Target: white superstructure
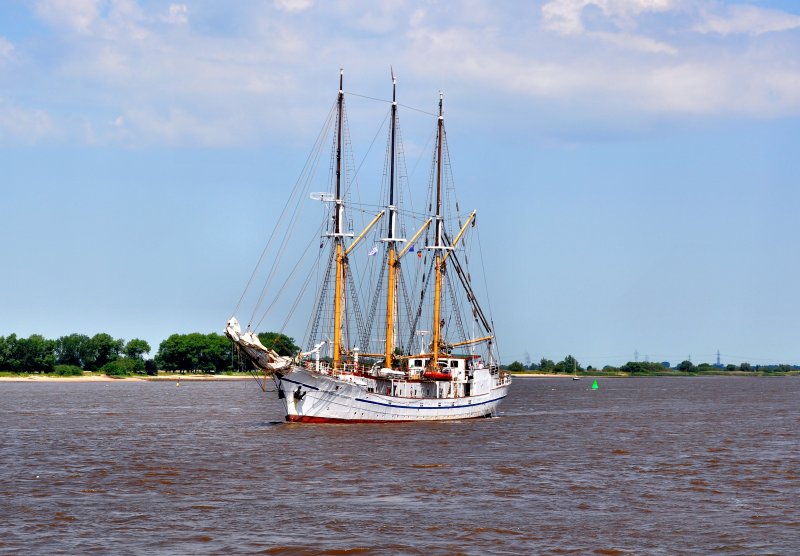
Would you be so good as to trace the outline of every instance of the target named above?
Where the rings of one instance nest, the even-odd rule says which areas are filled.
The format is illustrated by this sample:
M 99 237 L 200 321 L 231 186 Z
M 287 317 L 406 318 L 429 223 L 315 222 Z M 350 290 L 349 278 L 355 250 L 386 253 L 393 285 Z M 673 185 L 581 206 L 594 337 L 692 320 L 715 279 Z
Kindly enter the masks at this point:
M 454 371 L 450 380 L 427 378 L 422 375 L 412 376 L 381 377 L 359 372 L 334 372 L 324 369 L 318 372 L 309 367 L 293 366 L 287 373 L 275 372 L 275 379 L 288 421 L 319 423 L 352 422 L 386 422 L 464 419 L 495 416 L 498 404 L 507 395 L 511 380 L 487 368 L 466 369 L 467 360 L 462 358 L 445 359 Z

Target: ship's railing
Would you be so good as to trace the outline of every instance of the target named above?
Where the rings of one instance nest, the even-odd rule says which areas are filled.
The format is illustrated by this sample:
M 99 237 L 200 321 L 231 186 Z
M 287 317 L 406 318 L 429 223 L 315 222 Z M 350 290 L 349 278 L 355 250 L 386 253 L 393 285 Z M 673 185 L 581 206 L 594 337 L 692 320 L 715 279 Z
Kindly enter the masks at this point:
M 361 375 L 365 375 L 365 369 L 363 365 L 354 363 L 350 363 L 346 362 L 343 366 L 343 372 L 348 373 Z
M 303 362 L 304 369 L 305 368 L 308 370 L 315 371 L 327 375 L 331 375 L 331 369 L 329 363 L 324 361 L 319 361 L 319 368 L 317 368 L 316 362 L 311 360 L 307 360 Z
M 334 372 L 328 361 L 319 361 L 319 369 L 317 369 L 316 361 L 310 360 L 303 361 L 303 367 L 309 370 L 317 371 L 321 374 L 329 375 L 338 374 L 353 375 L 367 377 L 371 377 L 375 375 L 371 370 L 365 368 L 363 364 L 357 364 L 353 362 L 345 362 L 340 369 Z

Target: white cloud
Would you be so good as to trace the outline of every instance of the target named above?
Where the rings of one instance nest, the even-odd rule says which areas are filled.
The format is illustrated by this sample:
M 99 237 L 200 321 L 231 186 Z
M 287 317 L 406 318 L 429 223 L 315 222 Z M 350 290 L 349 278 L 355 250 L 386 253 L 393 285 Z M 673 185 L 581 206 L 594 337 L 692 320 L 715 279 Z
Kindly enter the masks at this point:
M 472 30 L 451 28 L 442 30 L 422 26 L 411 34 L 411 58 L 416 61 L 415 71 L 436 76 L 445 72 L 461 81 L 476 83 L 491 83 L 493 87 L 517 93 L 556 98 L 572 90 L 579 89 L 588 85 L 590 72 L 575 71 L 571 67 L 553 62 L 545 62 L 529 59 L 516 53 L 503 51 L 495 46 L 496 42 L 495 32 L 485 30 L 479 36 Z
M 625 49 L 658 54 L 677 54 L 678 50 L 670 44 L 632 32 L 638 27 L 635 17 L 647 12 L 666 12 L 674 7 L 674 0 L 552 0 L 543 6 L 541 10 L 544 29 L 564 35 L 580 35 L 606 42 Z M 584 21 L 584 11 L 592 7 L 599 12 L 613 31 L 597 31 L 587 30 Z
M 629 50 L 658 54 L 668 54 L 673 55 L 678 54 L 678 49 L 671 45 L 654 39 L 639 35 L 623 33 L 593 32 L 590 36 Z
M 661 13 L 673 10 L 680 4 L 675 0 L 592 0 L 592 3 L 597 4 L 607 15 L 615 20 L 622 28 L 628 24 L 635 25 L 632 18 L 647 13 Z
M 244 139 L 252 139 L 252 128 L 253 120 L 262 121 L 262 117 L 253 115 L 246 112 L 224 111 L 215 114 L 199 113 L 191 107 L 172 106 L 162 110 L 149 107 L 137 107 L 126 111 L 107 126 L 104 131 L 107 135 L 106 140 L 111 140 L 133 146 L 153 144 L 164 144 L 172 146 L 185 146 L 222 147 L 238 144 Z M 243 139 L 242 134 L 247 134 Z
M 163 18 L 167 23 L 176 24 L 186 24 L 188 21 L 188 8 L 186 4 L 170 4 L 167 14 Z
M 635 27 L 634 17 L 647 12 L 662 12 L 667 11 L 675 7 L 675 0 L 551 0 L 541 7 L 545 29 L 565 34 L 575 34 L 584 32 L 583 13 L 586 8 L 593 6 L 598 9 L 618 27 L 624 29 Z
M 499 103 L 522 110 L 532 102 L 565 111 L 608 114 L 608 121 L 674 114 L 773 117 L 800 113 L 800 65 L 785 41 L 777 45 L 777 35 L 765 32 L 797 17 L 780 11 L 781 18 L 750 17 L 748 25 L 729 23 L 741 20 L 740 12 L 709 1 L 701 5 L 683 0 L 551 0 L 539 9 L 522 3 L 500 8 L 481 0 L 464 0 L 460 4 L 403 2 L 365 8 L 351 3 L 314 5 L 309 1 L 241 4 L 238 10 L 217 7 L 216 3 L 193 5 L 190 19 L 187 3 L 122 0 L 88 1 L 40 0 L 34 13 L 53 28 L 58 50 L 41 62 L 0 38 L 0 63 L 12 55 L 28 64 L 29 88 L 38 90 L 43 75 L 59 94 L 57 106 L 77 106 L 81 114 L 66 115 L 54 108 L 60 130 L 72 126 L 72 135 L 101 143 L 150 144 L 239 144 L 273 131 L 296 133 L 320 106 L 309 107 L 309 101 L 321 102 L 317 84 L 334 75 L 341 64 L 348 70 L 347 89 L 379 97 L 383 89 L 363 90 L 388 74 L 390 64 L 401 77 L 404 97 L 416 91 L 457 88 L 478 103 L 488 94 Z M 25 138 L 52 135 L 55 126 L 45 113 L 24 106 L 32 95 L 22 90 L 12 97 L 38 130 Z M 19 118 L 5 107 L 5 129 L 22 133 Z M 749 41 L 735 40 L 732 29 L 749 29 Z M 698 21 L 707 25 L 701 34 Z M 290 12 L 304 11 L 300 18 Z
M 50 117 L 44 110 L 23 108 L 12 104 L 0 98 L 0 144 L 8 145 L 18 143 L 33 143 L 55 135 L 56 129 Z
M 90 39 L 103 39 L 111 41 L 122 41 L 129 39 L 144 40 L 150 36 L 145 27 L 148 21 L 136 0 L 38 0 L 35 10 L 40 19 L 57 30 L 80 35 Z
M 427 15 L 427 11 L 421 8 L 416 10 L 410 15 L 409 22 L 412 28 L 420 26 L 424 21 Z
M 152 33 L 147 28 L 153 22 L 140 7 L 136 0 L 113 0 L 109 6 L 107 15 L 103 20 L 100 35 L 107 39 L 114 41 L 122 39 L 132 39 L 136 41 L 142 41 L 152 37 Z
M 43 20 L 55 27 L 65 28 L 78 33 L 88 33 L 100 16 L 100 0 L 39 0 L 36 4 L 36 11 Z
M 13 44 L 8 40 L 0 35 L 0 64 L 9 61 L 13 58 L 15 49 Z
M 312 0 L 274 0 L 274 4 L 276 8 L 282 11 L 291 12 L 299 12 L 304 11 L 308 9 L 312 6 L 313 2 Z
M 417 71 L 434 75 L 446 72 L 466 83 L 491 83 L 494 89 L 525 96 L 533 96 L 575 106 L 594 106 L 596 111 L 625 113 L 709 115 L 734 114 L 753 116 L 800 115 L 800 68 L 790 55 L 783 57 L 768 48 L 747 53 L 705 50 L 702 46 L 680 51 L 642 37 L 613 32 L 601 38 L 610 43 L 629 42 L 624 47 L 640 52 L 667 53 L 672 56 L 653 58 L 630 53 L 594 47 L 571 36 L 552 39 L 545 47 L 527 45 L 507 50 L 491 30 L 439 29 L 420 27 L 411 34 L 412 58 L 420 61 Z M 574 56 L 552 55 L 563 50 L 563 41 L 569 41 Z M 547 57 L 528 54 L 538 50 L 547 51 Z M 630 42 L 639 42 L 632 48 Z
M 767 9 L 749 5 L 732 5 L 727 7 L 722 14 L 707 12 L 703 12 L 703 20 L 695 26 L 695 30 L 702 33 L 714 33 L 725 36 L 731 34 L 743 34 L 758 35 L 766 33 L 784 31 L 800 28 L 800 16 L 773 9 Z
M 648 74 L 646 79 L 639 83 L 640 89 L 639 94 L 646 108 L 660 111 L 704 115 L 735 113 L 756 117 L 767 117 L 781 115 L 800 115 L 800 73 L 783 68 L 766 66 L 756 60 L 741 60 L 731 59 L 717 64 L 698 62 L 657 68 Z

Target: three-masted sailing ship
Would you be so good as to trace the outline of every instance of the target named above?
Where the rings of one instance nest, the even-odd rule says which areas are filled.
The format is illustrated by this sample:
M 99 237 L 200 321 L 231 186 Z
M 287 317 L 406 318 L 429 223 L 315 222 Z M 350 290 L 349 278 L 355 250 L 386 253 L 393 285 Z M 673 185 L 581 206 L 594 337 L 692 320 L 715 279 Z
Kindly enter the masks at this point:
M 329 182 L 333 192 L 309 194 L 326 205 L 324 225 L 315 232 L 321 239 L 318 271 L 309 273 L 320 277 L 303 351 L 283 356 L 264 346 L 249 324 L 244 331 L 233 315 L 224 330 L 240 354 L 267 377 L 270 373 L 285 411 L 286 421 L 312 423 L 344 423 L 448 420 L 495 416 L 512 383 L 508 374 L 500 370 L 492 320 L 478 302 L 468 264 L 467 239 L 476 225 L 476 212 L 461 218 L 454 192 L 444 126 L 443 95 L 439 94 L 434 150 L 429 180 L 427 209 L 418 213 L 403 207 L 400 182 L 409 182 L 399 147 L 398 110 L 394 72 L 384 175 L 382 208 L 357 235 L 348 210 L 358 203 L 351 202 L 352 179 L 344 174 L 354 165 L 346 163 L 345 148 L 348 138 L 343 75 L 340 70 L 338 96 L 322 138 L 332 128 L 333 144 Z M 412 236 L 405 239 L 406 221 L 416 220 Z M 305 282 L 291 274 L 284 284 Z M 362 254 L 372 237 L 372 247 L 367 255 Z M 298 300 L 308 299 L 304 287 Z M 358 261 L 367 261 L 360 270 Z

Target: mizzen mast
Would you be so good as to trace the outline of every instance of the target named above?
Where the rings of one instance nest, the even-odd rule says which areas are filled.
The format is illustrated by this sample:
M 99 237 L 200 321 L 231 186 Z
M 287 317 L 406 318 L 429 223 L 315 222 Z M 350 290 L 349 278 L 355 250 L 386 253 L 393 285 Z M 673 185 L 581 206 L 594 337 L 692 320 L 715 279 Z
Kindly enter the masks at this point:
M 340 75 L 339 90 L 337 100 L 337 120 L 335 186 L 334 228 L 333 235 L 336 251 L 335 259 L 336 263 L 334 295 L 333 356 L 332 365 L 333 369 L 340 369 L 342 365 L 342 329 L 345 274 L 345 258 L 343 240 L 344 203 L 342 199 L 341 187 L 343 104 L 344 95 L 343 90 L 343 69 L 340 69 Z
M 434 248 L 436 253 L 435 264 L 435 283 L 432 334 L 432 364 L 433 370 L 438 370 L 438 363 L 441 341 L 441 299 L 444 265 L 443 251 L 445 247 L 443 243 L 442 188 L 442 158 L 443 136 L 443 94 L 440 90 L 438 125 L 437 124 L 436 200 L 435 229 Z

